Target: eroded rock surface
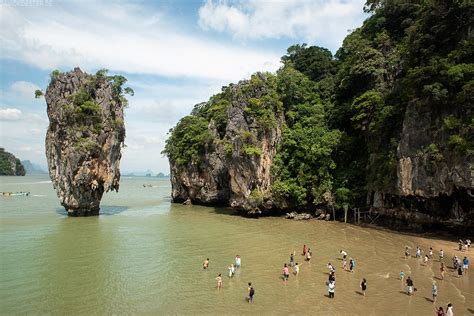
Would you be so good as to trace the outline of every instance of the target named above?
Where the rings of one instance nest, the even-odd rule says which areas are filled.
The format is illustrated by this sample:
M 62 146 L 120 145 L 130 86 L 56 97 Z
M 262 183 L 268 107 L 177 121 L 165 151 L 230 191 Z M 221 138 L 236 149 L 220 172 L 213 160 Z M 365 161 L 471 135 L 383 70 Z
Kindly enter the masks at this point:
M 472 116 L 472 107 L 461 107 L 441 110 L 420 108 L 412 104 L 408 106 L 404 119 L 398 151 L 397 185 L 393 191 L 377 191 L 369 193 L 369 204 L 373 211 L 381 215 L 386 225 L 422 230 L 429 227 L 435 228 L 449 226 L 461 233 L 460 229 L 466 232 L 474 226 L 474 160 L 471 150 L 462 151 L 448 144 L 448 139 L 452 133 L 443 126 L 443 122 L 448 117 L 455 117 L 460 120 L 466 120 Z
M 172 186 L 172 198 L 174 202 L 183 202 L 188 200 L 195 204 L 218 205 L 230 206 L 245 211 L 250 214 L 258 214 L 271 207 L 270 193 L 271 181 L 271 167 L 277 146 L 281 138 L 281 126 L 283 122 L 283 114 L 275 113 L 275 122 L 264 129 L 249 109 L 251 99 L 263 99 L 271 90 L 266 84 L 267 79 L 264 74 L 259 73 L 253 76 L 253 81 L 261 81 L 262 85 L 252 85 L 247 81 L 243 81 L 225 88 L 230 103 L 225 113 L 227 125 L 219 130 L 212 119 L 207 127 L 214 140 L 206 146 L 198 162 L 189 162 L 185 164 L 179 164 L 170 157 L 171 180 Z M 197 109 L 208 107 L 208 103 L 197 105 Z
M 101 199 L 104 192 L 119 189 L 121 149 L 125 138 L 124 116 L 123 111 L 126 101 L 122 95 L 121 85 L 124 81 L 104 74 L 90 75 L 83 72 L 78 67 L 71 72 L 54 74 L 45 94 L 49 124 L 46 137 L 46 153 L 50 177 L 61 203 L 71 216 L 85 216 L 98 214 Z

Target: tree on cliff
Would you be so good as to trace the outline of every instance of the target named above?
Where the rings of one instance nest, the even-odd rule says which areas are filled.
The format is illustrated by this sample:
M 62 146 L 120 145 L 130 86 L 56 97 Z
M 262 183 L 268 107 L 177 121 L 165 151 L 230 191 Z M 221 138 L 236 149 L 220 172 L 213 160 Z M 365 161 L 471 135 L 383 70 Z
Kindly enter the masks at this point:
M 473 108 L 474 100 L 474 4 L 470 1 L 431 0 L 404 1 L 368 0 L 363 9 L 372 14 L 364 23 L 345 38 L 342 46 L 333 57 L 328 49 L 304 44 L 291 46 L 282 58 L 283 66 L 272 80 L 277 84 L 271 98 L 282 105 L 276 108 L 264 100 L 269 94 L 254 95 L 249 101 L 248 122 L 261 125 L 280 116 L 284 118 L 276 130 L 281 130 L 281 139 L 272 160 L 271 192 L 264 192 L 260 203 L 270 200 L 279 208 L 306 207 L 324 202 L 324 194 L 329 193 L 345 205 L 364 206 L 371 192 L 378 191 L 396 194 L 401 146 L 404 124 L 412 129 L 410 120 L 423 122 L 424 134 L 410 139 L 408 155 L 421 161 L 427 173 L 436 172 L 436 165 L 442 162 L 448 165 L 464 161 L 472 161 L 474 134 Z M 234 101 L 224 89 L 222 93 L 197 106 L 189 118 L 181 122 L 171 131 L 164 153 L 168 154 L 171 162 L 178 161 L 185 167 L 188 162 L 210 159 L 203 154 L 206 144 L 221 143 L 231 152 L 238 145 L 235 140 L 220 139 L 234 119 Z M 254 133 L 246 137 L 257 145 L 263 134 Z M 262 145 L 251 152 L 263 153 L 270 150 Z M 218 133 L 207 134 L 217 125 Z M 249 89 L 255 89 L 250 79 Z M 262 83 L 255 82 L 255 87 Z

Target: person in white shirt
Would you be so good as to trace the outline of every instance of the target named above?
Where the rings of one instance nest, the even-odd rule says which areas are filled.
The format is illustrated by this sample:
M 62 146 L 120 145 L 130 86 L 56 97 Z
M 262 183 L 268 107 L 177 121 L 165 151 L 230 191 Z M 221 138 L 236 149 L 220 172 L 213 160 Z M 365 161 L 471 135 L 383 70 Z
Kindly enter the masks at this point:
M 453 307 L 451 303 L 449 303 L 447 307 L 446 314 L 446 316 L 451 316 L 455 315 L 453 313 Z
M 348 253 L 343 250 L 340 250 L 340 254 L 342 255 L 344 261 L 345 258 L 346 260 L 347 254 Z
M 294 267 L 294 273 L 297 277 L 299 273 L 300 268 L 299 270 L 299 266 L 297 262 Z
M 328 297 L 330 298 L 334 298 L 335 284 L 335 282 L 330 282 L 328 285 Z
M 241 266 L 241 259 L 239 255 L 236 255 L 235 260 L 235 266 L 236 268 L 240 268 Z

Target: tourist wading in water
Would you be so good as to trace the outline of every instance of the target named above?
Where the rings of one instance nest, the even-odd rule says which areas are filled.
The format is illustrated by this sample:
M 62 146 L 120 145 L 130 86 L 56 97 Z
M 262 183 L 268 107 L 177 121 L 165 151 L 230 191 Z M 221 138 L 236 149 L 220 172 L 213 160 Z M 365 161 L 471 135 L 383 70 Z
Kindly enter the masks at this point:
M 428 255 L 425 255 L 423 260 L 423 264 L 426 266 L 428 262 L 429 258 Z
M 442 261 L 440 265 L 441 280 L 444 280 L 444 275 L 446 271 L 446 268 L 444 263 Z
M 217 284 L 217 289 L 219 290 L 221 289 L 223 285 L 223 281 L 221 273 L 219 273 L 216 278 Z
M 367 286 L 367 282 L 365 278 L 363 278 L 360 284 L 360 287 L 362 291 L 362 293 L 365 297 Z
M 335 271 L 331 271 L 329 274 L 328 281 L 328 283 L 335 282 Z
M 453 306 L 450 302 L 447 306 L 446 312 L 446 316 L 451 316 L 455 315 L 453 313 Z
M 298 263 L 296 263 L 294 267 L 294 275 L 296 276 L 300 275 L 299 274 L 300 269 Z
M 435 308 L 436 314 L 438 316 L 445 316 L 444 310 L 442 306 L 438 307 L 440 308 Z
M 295 258 L 294 253 L 291 253 L 290 256 L 290 266 L 294 266 L 295 260 Z
M 235 266 L 236 268 L 240 268 L 241 266 L 241 259 L 240 255 L 236 255 L 235 260 Z
M 229 278 L 232 278 L 233 277 L 235 273 L 235 269 L 233 264 L 231 264 L 228 268 L 228 274 Z
M 255 294 L 255 289 L 253 287 L 251 282 L 249 282 L 248 285 L 248 290 L 247 288 L 248 295 L 247 299 L 249 304 L 252 303 L 253 303 L 253 298 Z
M 204 259 L 203 265 L 203 269 L 207 269 L 209 265 L 209 259 L 208 257 L 205 261 Z
M 306 253 L 305 258 L 306 261 L 310 261 L 311 259 L 311 257 L 312 253 L 310 247 Z
M 289 275 L 289 269 L 286 263 L 285 262 L 283 269 L 282 268 L 283 280 L 284 282 L 288 281 Z
M 333 299 L 334 298 L 335 286 L 335 282 L 329 282 L 328 287 L 328 297 Z
M 436 299 L 438 294 L 438 290 L 437 286 L 435 282 L 433 282 L 432 287 L 432 300 L 434 305 L 436 303 Z
M 335 270 L 334 266 L 330 263 L 327 264 L 327 268 L 328 268 L 330 273 L 335 271 Z
M 349 266 L 350 272 L 354 272 L 355 268 L 355 260 L 351 258 L 350 257 Z
M 347 257 L 347 252 L 343 250 L 340 250 L 340 254 L 342 255 L 342 259 L 345 260 Z
M 406 282 L 406 291 L 408 295 L 412 295 L 414 291 L 414 286 L 413 281 L 410 276 L 408 276 Z
M 467 274 L 469 266 L 469 259 L 465 256 L 463 260 L 463 269 L 465 274 Z

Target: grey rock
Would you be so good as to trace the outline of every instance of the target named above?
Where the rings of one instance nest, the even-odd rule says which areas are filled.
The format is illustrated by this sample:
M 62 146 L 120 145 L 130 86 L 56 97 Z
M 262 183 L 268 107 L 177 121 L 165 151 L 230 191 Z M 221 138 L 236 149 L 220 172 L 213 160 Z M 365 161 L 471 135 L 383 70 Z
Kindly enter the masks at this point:
M 288 219 L 301 220 L 308 220 L 313 218 L 313 216 L 311 214 L 307 213 L 302 213 L 293 212 L 289 213 L 286 213 L 286 216 L 284 216 Z
M 254 119 L 246 110 L 250 98 L 259 98 L 266 93 L 264 89 L 257 89 L 243 93 L 241 88 L 249 82 L 244 80 L 235 85 L 229 85 L 232 102 L 227 112 L 228 121 L 224 135 L 220 138 L 212 120 L 208 127 L 211 133 L 221 140 L 231 144 L 232 152 L 226 153 L 223 142 L 216 142 L 207 148 L 199 164 L 189 163 L 184 166 L 177 165 L 174 161 L 170 161 L 170 169 L 172 188 L 172 198 L 174 202 L 183 202 L 189 199 L 195 204 L 216 205 L 226 205 L 243 211 L 250 215 L 260 215 L 263 211 L 271 209 L 271 202 L 270 191 L 272 180 L 270 171 L 272 162 L 275 155 L 277 146 L 281 138 L 281 127 L 284 121 L 283 114 L 277 114 L 277 125 L 263 132 L 259 128 Z M 252 156 L 244 155 L 241 151 L 243 146 L 242 135 L 245 131 L 255 135 L 255 147 L 261 148 L 262 156 Z M 251 197 L 252 192 L 262 198 L 255 199 Z M 267 80 L 263 74 L 257 74 L 263 80 Z
M 125 136 L 125 129 L 123 121 L 123 110 L 124 106 L 118 96 L 113 93 L 111 81 L 104 79 L 98 80 L 96 86 L 91 88 L 90 83 L 94 76 L 82 72 L 79 68 L 75 68 L 73 71 L 61 74 L 50 82 L 45 94 L 49 124 L 46 136 L 46 153 L 50 177 L 62 205 L 66 208 L 68 215 L 79 216 L 98 215 L 100 207 L 100 203 L 103 193 L 112 190 L 118 191 L 119 187 L 120 173 L 119 167 L 122 148 Z M 101 132 L 91 124 L 85 124 L 74 120 L 74 111 L 67 110 L 73 107 L 71 97 L 81 89 L 86 87 L 93 90 L 91 94 L 93 101 L 100 104 L 100 125 L 105 132 Z M 87 144 L 86 146 L 81 146 L 81 142 Z M 101 103 L 97 102 L 100 97 Z
M 458 229 L 466 230 L 474 227 L 474 161 L 472 151 L 460 152 L 450 147 L 447 142 L 451 132 L 443 128 L 443 119 L 450 115 L 464 121 L 472 118 L 472 106 L 445 109 L 436 107 L 422 108 L 413 103 L 408 105 L 405 113 L 398 150 L 397 182 L 392 190 L 386 190 L 376 189 L 370 192 L 367 200 L 372 212 L 379 214 L 384 217 L 385 225 L 393 226 L 403 222 L 406 228 L 417 228 L 421 230 L 431 227 L 437 227 L 449 225 L 459 225 Z M 440 155 L 433 157 L 426 150 L 430 145 L 436 147 Z

